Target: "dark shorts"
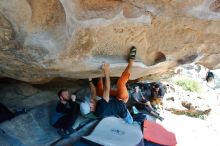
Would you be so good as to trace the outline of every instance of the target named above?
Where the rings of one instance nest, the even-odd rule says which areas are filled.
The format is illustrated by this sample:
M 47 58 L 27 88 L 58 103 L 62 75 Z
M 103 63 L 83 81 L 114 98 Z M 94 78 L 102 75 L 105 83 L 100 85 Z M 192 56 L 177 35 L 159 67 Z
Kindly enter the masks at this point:
M 151 107 L 141 104 L 136 104 L 135 107 L 142 113 L 146 113 L 144 114 L 149 113 L 153 110 L 150 108 Z
M 112 99 L 108 102 L 107 102 L 103 99 L 102 99 L 97 102 L 95 114 L 96 116 L 102 118 L 112 116 L 123 118 L 125 118 L 127 115 L 127 109 L 125 103 L 122 102 L 122 101 L 112 98 L 114 99 Z

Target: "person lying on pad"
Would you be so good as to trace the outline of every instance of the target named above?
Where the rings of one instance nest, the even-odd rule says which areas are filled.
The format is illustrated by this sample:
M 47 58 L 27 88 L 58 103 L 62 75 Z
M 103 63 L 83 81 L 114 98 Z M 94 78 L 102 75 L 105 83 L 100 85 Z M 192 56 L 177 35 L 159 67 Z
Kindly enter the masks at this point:
M 134 62 L 136 55 L 136 48 L 132 47 L 130 50 L 129 58 L 129 62 L 126 68 L 117 82 L 117 89 L 115 90 L 111 90 L 110 83 L 110 79 L 109 64 L 105 64 L 103 65 L 103 69 L 105 77 L 105 83 L 103 88 L 103 83 L 102 78 L 100 78 L 96 86 L 96 92 L 98 96 L 102 97 L 102 99 L 98 101 L 97 101 L 95 113 L 97 117 L 101 117 L 102 118 L 110 116 L 113 116 L 123 118 L 128 123 L 133 123 L 133 119 L 130 114 L 126 106 L 126 102 L 127 102 L 129 98 L 129 94 L 126 85 L 129 79 L 132 66 Z

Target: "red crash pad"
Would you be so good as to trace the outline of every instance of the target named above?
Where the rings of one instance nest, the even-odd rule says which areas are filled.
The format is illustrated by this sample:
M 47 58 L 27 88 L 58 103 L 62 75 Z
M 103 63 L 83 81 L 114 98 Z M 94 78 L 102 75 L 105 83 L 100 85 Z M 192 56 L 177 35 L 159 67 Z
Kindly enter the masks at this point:
M 144 122 L 144 126 L 143 130 L 144 138 L 145 139 L 152 142 L 163 145 L 168 146 L 175 146 L 177 143 L 175 134 L 166 130 L 163 126 L 154 122 L 149 121 L 145 120 Z

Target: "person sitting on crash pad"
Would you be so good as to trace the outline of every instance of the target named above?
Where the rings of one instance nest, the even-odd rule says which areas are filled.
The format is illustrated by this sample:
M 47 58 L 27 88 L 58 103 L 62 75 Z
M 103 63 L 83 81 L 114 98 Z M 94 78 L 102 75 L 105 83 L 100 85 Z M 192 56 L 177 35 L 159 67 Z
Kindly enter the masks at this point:
M 103 89 L 103 83 L 102 78 L 100 78 L 96 86 L 96 92 L 98 96 L 102 97 L 102 99 L 98 101 L 97 101 L 95 114 L 99 117 L 104 118 L 104 117 L 113 116 L 123 118 L 128 123 L 133 123 L 133 119 L 130 114 L 126 106 L 126 102 L 127 102 L 129 98 L 129 94 L 126 85 L 129 79 L 132 66 L 134 62 L 136 55 L 136 49 L 135 47 L 131 47 L 129 57 L 129 62 L 126 68 L 117 82 L 117 89 L 115 90 L 111 90 L 110 83 L 110 79 L 109 64 L 104 64 L 103 69 L 105 77 L 105 84 Z
M 133 91 L 135 87 L 138 86 L 140 91 L 145 98 L 149 100 L 153 108 L 157 109 L 158 106 L 159 109 L 163 109 L 163 103 L 162 101 L 165 94 L 165 89 L 163 85 L 161 83 L 157 82 L 147 83 L 143 82 L 137 82 L 130 85 L 133 88 L 129 90 Z M 138 80 L 140 81 L 140 79 Z
M 56 111 L 53 116 L 52 123 L 54 127 L 59 129 L 58 132 L 61 136 L 65 138 L 72 134 L 75 130 L 72 127 L 76 120 L 79 113 L 79 105 L 75 102 L 76 98 L 76 96 L 74 95 L 70 96 L 70 94 L 68 90 L 66 89 L 62 89 L 58 92 L 59 100 L 56 107 Z
M 157 118 L 162 121 L 163 119 L 159 114 L 151 105 L 150 101 L 145 97 L 143 95 L 140 89 L 139 90 L 139 86 L 136 86 L 133 92 L 131 93 L 130 98 L 128 102 L 128 108 L 130 108 L 134 106 L 136 107 L 138 111 L 144 114 L 150 114 L 150 115 L 155 117 L 156 118 Z
M 151 83 L 152 88 L 151 89 L 151 95 L 150 100 L 153 107 L 158 107 L 159 109 L 163 109 L 163 102 L 162 102 L 165 92 L 165 90 L 162 84 L 158 83 Z

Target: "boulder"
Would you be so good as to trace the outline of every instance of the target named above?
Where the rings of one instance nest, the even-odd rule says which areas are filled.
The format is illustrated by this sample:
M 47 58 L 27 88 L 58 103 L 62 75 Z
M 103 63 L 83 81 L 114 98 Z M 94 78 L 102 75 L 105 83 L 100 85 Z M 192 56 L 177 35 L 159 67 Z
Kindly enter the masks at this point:
M 41 106 L 30 111 L 26 114 L 23 114 L 18 116 L 14 118 L 9 121 L 4 122 L 0 124 L 0 127 L 8 136 L 16 138 L 21 143 L 25 145 L 30 146 L 49 145 L 60 138 L 60 137 L 54 128 L 50 125 L 50 114 L 52 110 L 52 108 L 54 108 L 55 103 L 49 103 L 49 104 Z
M 0 85 L 1 89 L 0 92 L 0 102 L 4 103 L 8 107 L 13 109 L 16 108 L 25 108 L 23 107 L 29 108 L 33 108 L 40 105 L 47 103 L 51 101 L 56 101 L 58 100 L 57 93 L 50 89 L 46 90 L 41 90 L 34 87 L 30 84 L 19 82 L 14 82 L 16 83 L 10 82 L 8 83 L 1 83 Z
M 45 91 L 41 92 L 32 96 L 29 97 L 22 100 L 20 100 L 20 102 L 15 105 L 19 107 L 24 107 L 33 108 L 46 103 L 53 101 L 58 101 L 58 98 L 56 93 L 49 91 Z
M 185 115 L 193 117 L 200 117 L 209 115 L 212 109 L 212 107 L 208 101 L 210 99 L 205 98 L 201 98 L 198 93 L 191 92 L 187 91 L 185 91 L 176 85 L 170 83 L 169 86 L 169 87 L 173 87 L 170 89 L 175 89 L 175 91 L 169 90 L 168 91 L 164 98 L 164 108 L 169 111 L 170 111 L 175 114 L 180 115 Z
M 32 83 L 44 83 L 58 77 L 73 79 L 93 77 L 97 77 L 103 75 L 100 68 L 103 62 L 110 63 L 111 76 L 116 77 L 120 76 L 127 63 L 127 56 L 131 46 L 137 46 L 137 56 L 138 60 L 134 65 L 131 77 L 133 79 L 143 76 L 156 75 L 162 75 L 180 64 L 195 62 L 203 65 L 209 68 L 220 68 L 220 26 L 219 0 L 199 0 L 195 1 L 187 0 L 183 1 L 167 0 L 160 1 L 132 0 L 123 1 L 119 0 L 46 0 L 15 0 L 11 2 L 7 0 L 1 0 L 0 9 L 0 77 L 8 77 Z
M 20 95 L 25 96 L 30 96 L 38 93 L 40 91 L 29 84 L 25 83 L 19 83 L 15 85 L 15 92 Z
M 0 145 L 4 145 L 23 146 L 28 146 L 51 145 L 55 145 L 59 146 L 70 145 L 80 139 L 80 137 L 90 134 L 90 133 L 97 124 L 99 120 L 94 120 L 83 118 L 83 117 L 79 115 L 76 122 L 73 126 L 77 131 L 73 133 L 70 137 L 65 139 L 61 139 L 61 136 L 57 133 L 57 129 L 53 128 L 51 124 L 50 123 L 50 119 L 51 115 L 55 108 L 56 104 L 57 103 L 53 101 L 42 105 L 38 106 L 24 114 L 19 115 L 12 119 L 8 121 L 6 121 L 0 124 Z

